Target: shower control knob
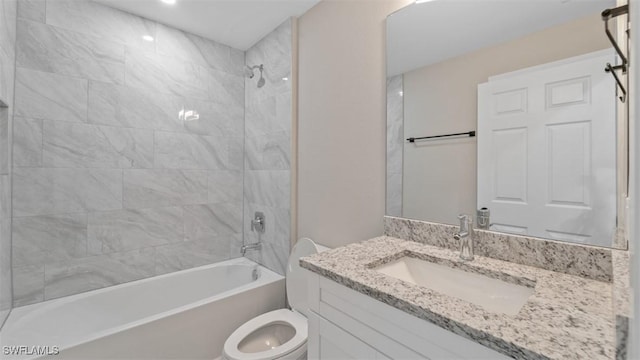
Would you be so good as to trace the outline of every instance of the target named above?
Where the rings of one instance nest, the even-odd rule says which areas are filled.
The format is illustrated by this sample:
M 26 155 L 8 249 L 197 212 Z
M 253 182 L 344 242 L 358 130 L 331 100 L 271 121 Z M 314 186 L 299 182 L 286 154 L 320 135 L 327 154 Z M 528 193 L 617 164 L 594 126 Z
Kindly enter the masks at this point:
M 255 212 L 254 218 L 251 222 L 251 230 L 255 232 L 262 233 L 266 232 L 265 231 L 265 217 L 263 213 L 261 212 Z

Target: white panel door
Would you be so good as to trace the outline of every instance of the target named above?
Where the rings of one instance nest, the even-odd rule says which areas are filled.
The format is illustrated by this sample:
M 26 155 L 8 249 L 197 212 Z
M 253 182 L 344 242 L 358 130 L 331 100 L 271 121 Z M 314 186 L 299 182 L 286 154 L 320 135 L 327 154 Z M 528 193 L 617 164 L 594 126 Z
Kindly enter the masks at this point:
M 491 214 L 492 230 L 581 243 L 610 245 L 616 224 L 616 107 L 615 84 L 610 74 L 604 71 L 606 62 L 615 63 L 615 55 L 606 50 L 493 77 L 486 83 L 478 85 L 478 206 L 490 208 Z

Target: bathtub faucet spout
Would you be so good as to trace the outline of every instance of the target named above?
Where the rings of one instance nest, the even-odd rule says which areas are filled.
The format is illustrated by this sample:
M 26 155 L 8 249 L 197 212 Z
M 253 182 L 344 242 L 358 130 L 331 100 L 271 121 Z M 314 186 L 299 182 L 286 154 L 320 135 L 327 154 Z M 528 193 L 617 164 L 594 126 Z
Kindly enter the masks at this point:
M 243 245 L 241 248 L 241 255 L 244 257 L 247 251 L 248 250 L 260 250 L 262 246 L 261 246 L 262 244 L 258 242 L 253 244 Z

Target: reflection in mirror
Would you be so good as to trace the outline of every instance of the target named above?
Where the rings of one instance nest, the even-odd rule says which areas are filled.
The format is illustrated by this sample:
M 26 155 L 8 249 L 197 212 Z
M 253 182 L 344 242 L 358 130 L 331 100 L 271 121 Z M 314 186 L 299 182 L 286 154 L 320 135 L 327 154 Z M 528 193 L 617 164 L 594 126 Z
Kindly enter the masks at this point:
M 620 233 L 626 187 L 626 139 L 628 103 L 619 99 L 620 91 L 613 76 L 604 70 L 607 64 L 620 65 L 620 59 L 606 35 L 601 14 L 603 10 L 620 6 L 613 0 L 549 1 L 531 0 L 435 0 L 410 5 L 391 15 L 387 21 L 387 215 L 456 225 L 457 214 L 473 214 L 475 224 L 496 231 L 601 246 L 627 247 Z M 610 26 L 622 50 L 626 51 L 627 15 L 616 17 Z M 615 71 L 622 82 L 626 83 L 625 72 Z

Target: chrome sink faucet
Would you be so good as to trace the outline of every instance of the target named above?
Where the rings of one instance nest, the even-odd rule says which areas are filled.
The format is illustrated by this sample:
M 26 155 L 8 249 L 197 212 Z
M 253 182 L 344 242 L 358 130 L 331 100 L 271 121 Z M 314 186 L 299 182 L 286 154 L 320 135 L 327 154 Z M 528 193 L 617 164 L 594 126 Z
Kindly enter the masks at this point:
M 459 215 L 458 218 L 460 222 L 460 227 L 458 233 L 454 235 L 454 239 L 460 240 L 460 258 L 464 261 L 470 261 L 474 259 L 473 234 L 473 220 L 471 216 L 467 215 Z

